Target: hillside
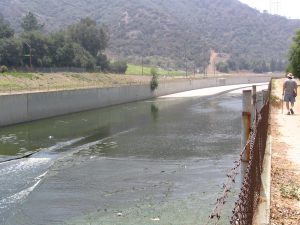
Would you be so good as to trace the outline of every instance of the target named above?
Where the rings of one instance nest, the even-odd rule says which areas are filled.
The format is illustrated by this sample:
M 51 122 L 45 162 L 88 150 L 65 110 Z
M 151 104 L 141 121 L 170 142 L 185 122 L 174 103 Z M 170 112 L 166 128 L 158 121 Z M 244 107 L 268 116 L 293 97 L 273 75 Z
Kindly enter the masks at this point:
M 291 38 L 300 26 L 300 20 L 289 20 L 283 17 L 261 13 L 236 0 L 152 0 L 113 0 L 109 1 L 87 0 L 0 0 L 0 6 L 3 15 L 13 26 L 16 30 L 20 30 L 20 22 L 23 16 L 29 11 L 33 12 L 46 26 L 46 30 L 53 31 L 79 21 L 80 18 L 87 17 L 94 19 L 100 24 L 106 24 L 110 31 L 110 45 L 107 52 L 110 56 L 118 58 L 125 58 L 141 63 L 142 55 L 144 64 L 150 62 L 167 67 L 184 67 L 186 63 L 193 64 L 198 67 L 207 66 L 211 49 L 220 53 L 226 53 L 235 59 L 251 61 L 256 60 L 284 60 L 291 42 Z

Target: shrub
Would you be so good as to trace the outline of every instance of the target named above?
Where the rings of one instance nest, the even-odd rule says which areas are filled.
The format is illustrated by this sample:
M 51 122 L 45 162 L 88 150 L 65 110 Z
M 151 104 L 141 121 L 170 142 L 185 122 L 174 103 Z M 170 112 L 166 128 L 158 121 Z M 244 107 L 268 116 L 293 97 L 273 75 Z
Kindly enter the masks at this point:
M 152 78 L 150 82 L 150 88 L 152 92 L 156 89 L 157 89 L 158 85 L 158 74 L 155 68 L 151 68 L 151 71 L 150 72 L 152 76 Z
M 295 184 L 292 183 L 288 185 L 284 185 L 282 184 L 280 188 L 280 192 L 282 197 L 284 198 L 295 199 L 299 201 L 300 199 L 300 187 Z
M 96 61 L 96 65 L 99 66 L 101 71 L 105 71 L 109 70 L 109 61 L 106 55 L 104 54 L 99 54 L 98 56 L 97 54 Z
M 220 62 L 216 64 L 216 69 L 221 72 L 226 73 L 230 72 L 229 71 L 229 67 L 227 62 Z
M 3 65 L 1 66 L 0 67 L 0 72 L 3 73 L 8 72 L 8 70 L 7 66 Z
M 113 73 L 124 74 L 125 74 L 126 71 L 128 66 L 127 67 L 127 63 L 124 61 L 117 61 L 110 63 L 109 67 L 109 71 Z

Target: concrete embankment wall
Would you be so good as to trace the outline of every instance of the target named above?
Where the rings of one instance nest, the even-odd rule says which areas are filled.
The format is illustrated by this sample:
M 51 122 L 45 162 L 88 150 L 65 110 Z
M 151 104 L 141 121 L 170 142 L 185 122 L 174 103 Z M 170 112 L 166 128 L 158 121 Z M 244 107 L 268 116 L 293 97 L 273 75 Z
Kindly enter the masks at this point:
M 270 76 L 244 76 L 246 77 L 207 78 L 205 79 L 181 80 L 169 82 L 159 81 L 159 88 L 152 93 L 150 90 L 149 85 L 127 86 L 108 88 L 97 88 L 74 90 L 67 90 L 51 92 L 23 93 L 25 94 L 3 95 L 0 96 L 0 126 L 5 126 L 45 118 L 72 113 L 104 107 L 119 104 L 142 100 L 164 95 L 185 91 L 209 87 L 239 84 L 254 83 L 269 82 L 271 78 Z

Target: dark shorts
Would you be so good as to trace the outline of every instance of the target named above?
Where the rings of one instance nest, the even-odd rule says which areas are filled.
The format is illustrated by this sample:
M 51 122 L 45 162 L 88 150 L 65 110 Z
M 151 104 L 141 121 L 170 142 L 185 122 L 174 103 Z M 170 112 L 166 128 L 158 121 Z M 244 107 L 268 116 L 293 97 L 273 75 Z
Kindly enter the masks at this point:
M 294 103 L 295 101 L 295 97 L 291 94 L 288 94 L 284 95 L 284 102 L 289 102 Z

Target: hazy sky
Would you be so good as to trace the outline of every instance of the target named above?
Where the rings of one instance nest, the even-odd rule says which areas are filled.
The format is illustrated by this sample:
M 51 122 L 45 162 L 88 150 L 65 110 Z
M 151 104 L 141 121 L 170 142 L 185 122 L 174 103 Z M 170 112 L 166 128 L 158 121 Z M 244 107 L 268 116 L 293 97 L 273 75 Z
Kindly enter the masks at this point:
M 274 13 L 278 12 L 278 14 L 286 17 L 289 18 L 296 19 L 294 18 L 300 19 L 300 0 L 238 0 L 241 2 L 248 4 L 248 5 L 261 11 L 266 10 L 269 12 Z M 275 3 L 278 2 L 278 4 Z M 270 3 L 272 2 L 273 4 Z

